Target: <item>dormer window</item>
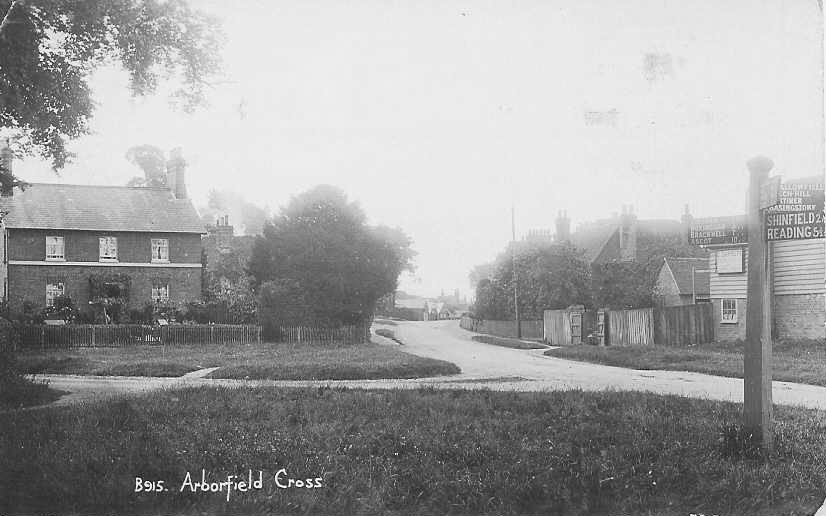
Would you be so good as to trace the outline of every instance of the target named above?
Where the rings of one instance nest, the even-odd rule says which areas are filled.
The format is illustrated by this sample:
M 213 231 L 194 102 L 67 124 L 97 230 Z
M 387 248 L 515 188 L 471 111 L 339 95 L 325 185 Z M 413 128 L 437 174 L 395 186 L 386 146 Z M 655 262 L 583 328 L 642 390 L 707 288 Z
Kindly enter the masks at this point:
M 99 261 L 104 262 L 118 262 L 117 238 L 115 237 L 99 237 Z
M 45 256 L 47 261 L 65 261 L 65 256 L 64 237 L 60 236 L 46 236 L 46 252 Z
M 169 262 L 169 243 L 168 239 L 153 238 L 151 241 L 151 262 L 158 263 L 165 263 Z

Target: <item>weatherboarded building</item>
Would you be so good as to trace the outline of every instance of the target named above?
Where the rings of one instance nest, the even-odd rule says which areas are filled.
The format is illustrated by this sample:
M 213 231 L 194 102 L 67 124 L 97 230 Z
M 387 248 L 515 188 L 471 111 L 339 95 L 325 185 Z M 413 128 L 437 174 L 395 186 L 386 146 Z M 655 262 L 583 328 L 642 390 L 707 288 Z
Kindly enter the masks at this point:
M 823 177 L 816 176 L 784 182 L 780 187 L 780 204 L 769 209 L 766 218 L 768 253 L 768 277 L 770 286 L 773 330 L 776 339 L 823 339 L 826 334 L 826 241 L 823 237 Z M 694 241 L 709 248 L 709 295 L 715 307 L 714 313 L 718 339 L 726 341 L 744 339 L 746 334 L 748 263 L 749 252 L 744 217 L 719 217 L 693 221 L 690 238 Z
M 769 268 L 772 298 L 774 337 L 782 339 L 823 338 L 826 333 L 826 249 L 823 239 L 811 239 L 769 242 Z M 748 257 L 748 246 L 744 244 L 713 249 L 709 259 L 709 294 L 714 306 L 719 340 L 736 340 L 745 338 L 746 328 Z
M 34 307 L 50 306 L 58 296 L 67 296 L 82 310 L 108 297 L 117 298 L 128 308 L 139 308 L 149 303 L 176 304 L 201 298 L 201 236 L 204 230 L 197 213 L 187 196 L 182 168 L 171 171 L 167 181 L 169 188 L 146 188 L 53 184 L 33 184 L 25 188 L 5 191 L 0 199 L 0 209 L 4 214 L 0 227 L 1 250 L 0 263 L 0 286 L 3 298 L 12 312 L 21 311 L 25 302 Z

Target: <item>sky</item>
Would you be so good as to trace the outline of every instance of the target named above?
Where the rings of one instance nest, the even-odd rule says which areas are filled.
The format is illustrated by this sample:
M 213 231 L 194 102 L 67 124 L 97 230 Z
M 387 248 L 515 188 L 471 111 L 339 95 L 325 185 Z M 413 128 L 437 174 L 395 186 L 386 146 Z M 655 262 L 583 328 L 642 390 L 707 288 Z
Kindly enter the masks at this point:
M 822 14 L 816 0 L 645 0 L 524 0 L 518 1 L 272 0 L 190 0 L 191 4 L 220 18 L 225 34 L 223 81 L 210 92 L 210 104 L 191 115 L 171 109 L 164 92 L 148 98 L 130 98 L 125 74 L 117 68 L 100 69 L 91 79 L 97 107 L 90 134 L 69 146 L 78 157 L 56 177 L 47 163 L 32 157 L 16 165 L 16 174 L 27 180 L 87 184 L 123 184 L 140 173 L 123 157 L 129 147 L 149 143 L 167 150 L 180 146 L 186 159 L 188 188 L 196 206 L 205 204 L 209 189 L 233 190 L 274 213 L 293 196 L 317 184 L 336 184 L 361 205 L 371 223 L 403 228 L 417 252 L 416 271 L 401 278 L 401 290 L 431 297 L 442 291 L 472 296 L 467 276 L 472 266 L 493 260 L 511 239 L 511 205 L 519 236 L 532 229 L 553 228 L 557 211 L 566 209 L 573 225 L 611 216 L 629 203 L 640 218 L 679 218 L 686 203 L 695 217 L 743 214 L 748 158 L 760 154 L 769 156 L 784 179 L 824 173 L 823 43 Z

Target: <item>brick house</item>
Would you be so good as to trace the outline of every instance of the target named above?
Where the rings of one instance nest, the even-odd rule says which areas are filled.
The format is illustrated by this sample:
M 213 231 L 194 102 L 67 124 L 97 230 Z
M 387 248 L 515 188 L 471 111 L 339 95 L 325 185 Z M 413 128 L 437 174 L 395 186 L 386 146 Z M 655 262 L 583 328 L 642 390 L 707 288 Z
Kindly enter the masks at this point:
M 24 189 L 6 189 L 0 198 L 0 211 L 3 215 L 0 225 L 0 293 L 12 313 L 21 311 L 25 301 L 42 308 L 51 305 L 58 296 L 68 296 L 81 311 L 99 303 L 102 295 L 125 299 L 125 308 L 141 308 L 148 303 L 177 304 L 201 298 L 201 236 L 204 230 L 197 213 L 186 194 L 183 165 L 169 170 L 166 188 L 102 186 L 52 184 L 32 184 Z
M 664 258 L 663 263 L 653 289 L 653 297 L 656 305 L 665 307 L 687 305 L 710 301 L 708 262 L 707 258 Z

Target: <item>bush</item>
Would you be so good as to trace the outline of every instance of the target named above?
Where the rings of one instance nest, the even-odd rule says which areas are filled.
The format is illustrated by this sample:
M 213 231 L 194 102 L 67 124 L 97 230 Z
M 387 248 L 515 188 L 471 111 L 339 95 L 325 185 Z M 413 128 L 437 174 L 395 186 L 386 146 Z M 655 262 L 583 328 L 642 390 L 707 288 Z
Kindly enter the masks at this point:
M 69 323 L 73 322 L 76 318 L 78 312 L 71 298 L 66 295 L 62 295 L 55 298 L 52 306 L 48 306 L 43 309 L 42 315 L 44 319 L 59 319 Z
M 16 361 L 15 352 L 20 343 L 20 337 L 15 324 L 8 320 L 0 318 L 0 408 L 17 408 L 29 405 L 37 404 L 50 400 L 52 396 L 45 382 L 34 382 L 27 379 L 20 371 Z

